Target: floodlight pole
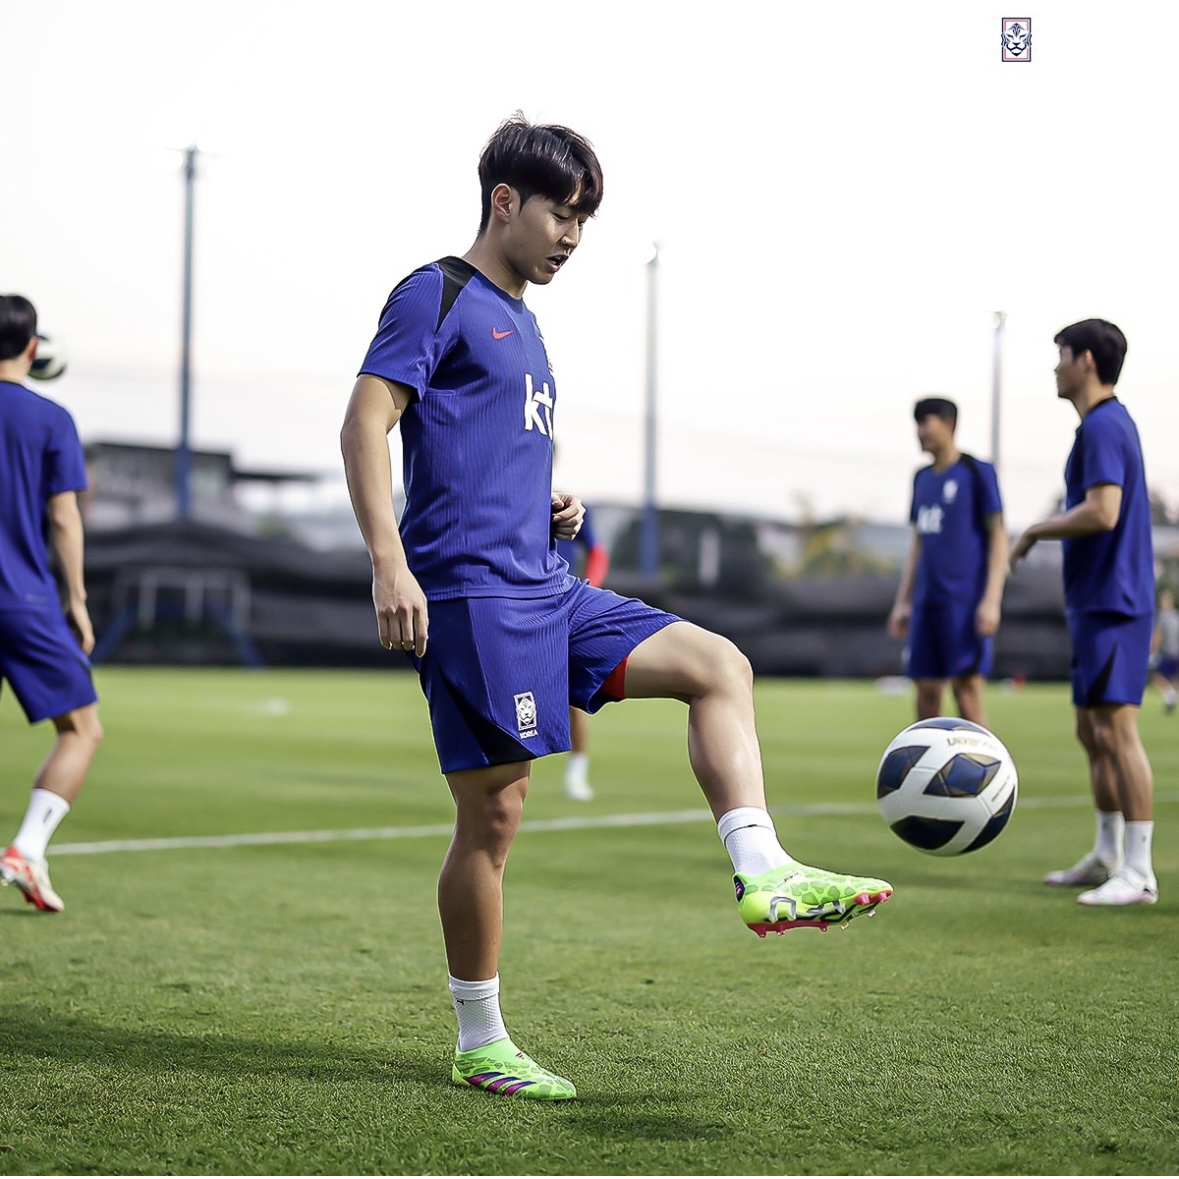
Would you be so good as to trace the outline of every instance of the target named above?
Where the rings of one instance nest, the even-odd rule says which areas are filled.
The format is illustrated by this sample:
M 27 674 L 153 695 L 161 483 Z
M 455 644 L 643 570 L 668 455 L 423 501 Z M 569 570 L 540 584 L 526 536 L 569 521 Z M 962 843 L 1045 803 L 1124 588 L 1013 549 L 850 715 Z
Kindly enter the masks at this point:
M 659 247 L 656 242 L 653 255 L 647 263 L 646 411 L 645 420 L 644 503 L 640 541 L 640 572 L 652 581 L 657 578 L 659 566 L 659 532 L 656 499 L 657 366 L 658 344 L 658 281 Z
M 193 282 L 193 210 L 198 148 L 194 145 L 186 149 L 184 155 L 185 198 L 180 383 L 180 431 L 175 460 L 175 480 L 176 514 L 179 519 L 187 519 L 191 512 L 190 487 L 191 454 L 190 449 L 191 375 L 192 292 Z
M 1000 463 L 1000 437 L 1001 415 L 1002 369 L 1006 313 L 999 311 L 994 313 L 993 363 L 992 382 L 992 430 L 991 461 L 998 475 Z

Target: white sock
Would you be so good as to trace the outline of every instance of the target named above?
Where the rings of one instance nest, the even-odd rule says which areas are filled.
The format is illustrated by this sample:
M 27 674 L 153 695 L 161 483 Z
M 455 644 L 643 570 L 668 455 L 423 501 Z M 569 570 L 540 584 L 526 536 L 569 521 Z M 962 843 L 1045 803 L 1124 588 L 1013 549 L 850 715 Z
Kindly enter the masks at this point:
M 1152 863 L 1152 839 L 1154 825 L 1153 821 L 1130 821 L 1125 823 L 1125 866 L 1135 870 L 1149 881 L 1155 879 Z
M 765 809 L 754 807 L 740 807 L 725 813 L 718 822 L 718 833 L 731 859 L 734 872 L 746 875 L 757 875 L 792 862 L 792 858 L 780 845 L 772 818 Z
M 570 753 L 567 760 L 565 777 L 566 783 L 578 785 L 586 785 L 588 778 L 589 755 L 585 753 Z
M 500 1010 L 499 1001 L 500 981 L 498 972 L 491 980 L 470 982 L 459 980 L 449 975 L 449 988 L 454 1004 L 458 1025 L 458 1049 L 463 1052 L 482 1047 L 508 1036 Z
M 21 826 L 12 843 L 27 860 L 44 860 L 49 841 L 70 809 L 70 804 L 62 797 L 50 791 L 37 788 L 32 791 L 29 806 Z
M 1096 829 L 1095 854 L 1105 863 L 1115 868 L 1120 867 L 1124 859 L 1125 823 L 1122 811 L 1107 812 L 1096 810 Z

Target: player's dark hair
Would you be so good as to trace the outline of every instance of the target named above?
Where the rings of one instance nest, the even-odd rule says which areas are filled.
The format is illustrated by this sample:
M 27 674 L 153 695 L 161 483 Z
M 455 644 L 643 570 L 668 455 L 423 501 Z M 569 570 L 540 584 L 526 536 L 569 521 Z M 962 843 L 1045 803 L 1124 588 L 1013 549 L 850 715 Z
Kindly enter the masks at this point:
M 920 400 L 916 403 L 914 411 L 914 420 L 919 423 L 927 416 L 932 414 L 952 424 L 956 424 L 958 413 L 956 404 L 948 398 L 936 397 L 928 397 Z
M 33 305 L 27 298 L 13 293 L 12 295 L 0 295 L 0 361 L 13 359 L 21 355 L 37 331 L 37 315 Z
M 1127 341 L 1121 330 L 1109 321 L 1095 318 L 1077 322 L 1062 329 L 1054 338 L 1054 343 L 1059 347 L 1069 347 L 1075 360 L 1085 351 L 1092 353 L 1098 378 L 1103 385 L 1112 386 L 1116 384 L 1123 365 L 1127 349 Z
M 601 166 L 590 143 L 571 129 L 560 125 L 534 125 L 518 112 L 502 123 L 484 147 L 478 166 L 482 199 L 480 234 L 490 223 L 492 192 L 498 184 L 505 183 L 519 192 L 522 204 L 532 197 L 539 195 L 559 203 L 568 203 L 576 213 L 592 216 L 600 205 L 603 195 L 603 176 Z

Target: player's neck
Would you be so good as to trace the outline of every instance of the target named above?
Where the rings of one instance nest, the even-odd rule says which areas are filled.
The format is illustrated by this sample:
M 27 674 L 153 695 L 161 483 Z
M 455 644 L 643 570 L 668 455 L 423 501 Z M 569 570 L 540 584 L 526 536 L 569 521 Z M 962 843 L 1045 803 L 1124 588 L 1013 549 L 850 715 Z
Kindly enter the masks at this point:
M 513 298 L 522 299 L 528 283 L 507 261 L 503 254 L 492 241 L 489 234 L 483 233 L 463 256 L 463 260 L 471 264 L 491 282 Z
M 1114 386 L 1096 384 L 1091 386 L 1086 386 L 1078 396 L 1073 399 L 1074 407 L 1082 420 L 1098 405 L 1116 396 Z
M 16 384 L 23 384 L 29 372 L 29 367 L 21 363 L 19 358 L 16 360 L 0 361 L 0 380 Z
M 934 469 L 939 472 L 943 471 L 957 462 L 962 453 L 951 443 L 947 448 L 932 453 Z

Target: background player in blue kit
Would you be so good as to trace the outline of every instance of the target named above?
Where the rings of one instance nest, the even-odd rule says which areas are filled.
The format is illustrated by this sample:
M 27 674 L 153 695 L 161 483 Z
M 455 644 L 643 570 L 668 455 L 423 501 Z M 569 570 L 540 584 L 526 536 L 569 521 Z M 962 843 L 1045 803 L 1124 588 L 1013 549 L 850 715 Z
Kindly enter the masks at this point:
M 569 749 L 569 705 L 591 712 L 624 697 L 671 697 L 688 704 L 688 755 L 732 862 L 740 916 L 755 932 L 845 922 L 887 900 L 892 887 L 882 880 L 843 876 L 799 864 L 782 849 L 767 811 L 748 662 L 731 642 L 671 615 L 571 578 L 555 544 L 576 537 L 584 511 L 578 498 L 552 489 L 552 439 L 557 394 L 543 339 L 522 297 L 529 283 L 547 284 L 567 264 L 602 196 L 602 171 L 590 143 L 561 125 L 532 126 L 519 115 L 499 126 L 478 162 L 483 209 L 478 234 L 468 253 L 423 266 L 398 284 L 389 297 L 353 390 L 340 436 L 351 500 L 373 564 L 373 596 L 380 642 L 411 655 L 427 697 L 436 748 L 456 809 L 455 831 L 438 880 L 438 901 L 459 1031 L 451 1080 L 501 1094 L 552 1100 L 574 1097 L 574 1085 L 525 1056 L 509 1037 L 500 1011 L 498 970 L 503 926 L 503 872 L 520 820 L 533 758 Z M 394 510 L 387 433 L 401 426 L 406 502 L 399 525 Z M 641 921 L 685 919 L 665 910 L 667 898 L 638 897 L 635 908 Z
M 33 305 L 21 295 L 0 295 L 0 656 L 0 685 L 8 683 L 31 724 L 51 718 L 57 733 L 54 746 L 36 775 L 25 818 L 11 844 L 0 856 L 0 879 L 19 888 L 29 903 L 44 911 L 61 911 L 65 905 L 51 884 L 46 864 L 47 845 L 79 793 L 102 736 L 88 656 L 94 644 L 83 576 L 83 527 L 76 494 L 87 486 L 84 456 L 72 418 L 64 408 L 24 387 L 37 351 L 37 317 Z M 64 614 L 49 560 L 47 537 L 58 557 L 66 599 Z
M 1153 772 L 1138 732 L 1138 714 L 1146 684 L 1153 624 L 1155 579 L 1149 504 L 1141 446 L 1136 426 L 1114 391 L 1128 348 L 1122 331 L 1108 320 L 1090 319 L 1067 326 L 1055 338 L 1060 357 L 1056 372 L 1058 397 L 1071 401 L 1081 420 L 1065 468 L 1066 510 L 1026 529 L 1011 549 L 1012 570 L 1039 539 L 1062 539 L 1064 596 L 1072 650 L 1071 678 L 1077 737 L 1087 753 L 1098 831 L 1093 849 L 1071 868 L 1050 872 L 1044 882 L 1057 886 L 1090 886 L 1077 899 L 1086 905 L 1120 905 L 1157 902 L 1157 884 L 1152 863 L 1153 811 Z
M 581 527 L 574 540 L 558 540 L 557 553 L 568 563 L 571 573 L 582 576 L 591 586 L 602 587 L 609 567 L 608 552 L 595 533 L 591 508 L 585 506 Z M 570 751 L 565 768 L 564 787 L 566 796 L 573 801 L 591 801 L 594 796 L 589 780 L 589 716 L 581 709 L 570 705 Z
M 918 721 L 941 715 L 945 686 L 950 683 L 960 716 L 985 726 L 983 690 L 992 665 L 993 637 L 999 626 L 1009 549 L 995 467 L 960 451 L 954 441 L 958 407 L 950 399 L 935 397 L 918 400 L 914 411 L 919 443 L 934 461 L 915 474 L 911 508 L 912 538 L 887 627 L 893 638 L 909 639 L 905 672 L 916 682 L 916 712 Z

